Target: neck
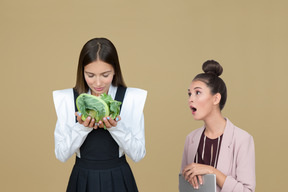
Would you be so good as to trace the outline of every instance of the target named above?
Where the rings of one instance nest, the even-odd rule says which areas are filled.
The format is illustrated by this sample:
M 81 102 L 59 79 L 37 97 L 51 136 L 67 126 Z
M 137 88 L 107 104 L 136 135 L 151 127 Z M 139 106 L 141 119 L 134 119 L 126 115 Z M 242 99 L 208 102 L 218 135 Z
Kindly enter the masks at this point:
M 214 116 L 209 118 L 204 121 L 205 125 L 205 135 L 209 138 L 214 139 L 222 135 L 224 132 L 226 124 L 226 121 L 224 117 L 223 117 L 220 112 L 218 115 L 214 115 Z

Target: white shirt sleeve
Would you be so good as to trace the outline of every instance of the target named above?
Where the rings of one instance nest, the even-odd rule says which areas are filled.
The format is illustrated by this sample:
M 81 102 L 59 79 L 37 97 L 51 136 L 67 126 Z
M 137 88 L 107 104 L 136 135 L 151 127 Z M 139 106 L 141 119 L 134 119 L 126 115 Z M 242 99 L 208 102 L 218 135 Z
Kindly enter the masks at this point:
M 75 123 L 75 110 L 73 90 L 71 89 L 64 89 L 66 90 L 54 91 L 53 94 L 53 98 L 56 112 L 57 116 L 57 121 L 54 134 L 55 142 L 55 152 L 56 158 L 63 162 L 67 161 L 75 152 L 80 157 L 79 149 L 85 140 L 87 136 L 93 129 L 85 127 L 79 123 Z
M 144 117 L 143 110 L 147 95 L 147 91 L 141 89 L 133 88 L 127 88 L 122 107 L 120 117 L 121 115 L 121 120 L 117 124 L 117 126 L 108 129 L 110 133 L 119 146 L 119 156 L 123 156 L 123 153 L 127 154 L 133 161 L 137 162 L 144 158 L 145 154 L 146 154 L 145 143 Z

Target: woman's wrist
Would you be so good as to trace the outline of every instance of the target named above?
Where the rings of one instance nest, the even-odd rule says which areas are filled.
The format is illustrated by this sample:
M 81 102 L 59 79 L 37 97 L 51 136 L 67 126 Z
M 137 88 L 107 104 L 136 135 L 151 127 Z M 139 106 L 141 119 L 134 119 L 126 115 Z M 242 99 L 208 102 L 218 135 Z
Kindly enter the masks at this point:
M 217 184 L 221 189 L 223 186 L 227 176 L 217 169 L 211 166 L 211 169 L 212 173 L 210 174 L 215 174 L 216 176 L 216 180 Z
M 212 166 L 209 165 L 209 170 L 208 171 L 209 173 L 207 174 L 216 174 L 216 169 Z

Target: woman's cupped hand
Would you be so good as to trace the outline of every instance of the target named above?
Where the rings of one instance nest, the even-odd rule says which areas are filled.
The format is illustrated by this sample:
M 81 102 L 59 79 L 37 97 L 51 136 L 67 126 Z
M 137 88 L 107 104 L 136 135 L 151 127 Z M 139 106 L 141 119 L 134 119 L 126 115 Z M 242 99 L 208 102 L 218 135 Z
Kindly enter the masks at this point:
M 107 127 L 106 128 L 116 127 L 118 122 L 122 119 L 120 118 L 122 117 L 118 116 L 114 119 L 113 120 L 110 116 L 104 117 L 102 121 L 96 122 L 94 118 L 92 118 L 89 116 L 83 121 L 81 117 L 82 115 L 81 113 L 77 112 L 74 114 L 78 117 L 77 118 L 78 123 L 83 125 L 83 126 L 95 129 Z

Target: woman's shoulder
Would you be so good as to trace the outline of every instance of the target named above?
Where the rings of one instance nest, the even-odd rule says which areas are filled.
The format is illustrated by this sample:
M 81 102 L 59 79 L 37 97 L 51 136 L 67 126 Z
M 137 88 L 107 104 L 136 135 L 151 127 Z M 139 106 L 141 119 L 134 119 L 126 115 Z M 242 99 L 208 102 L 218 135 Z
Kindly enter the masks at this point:
M 73 89 L 71 88 L 67 88 L 69 89 L 55 90 L 53 92 L 53 96 L 60 96 L 71 95 L 73 93 Z
M 238 141 L 241 142 L 247 142 L 251 140 L 253 140 L 253 136 L 245 130 L 240 128 L 236 126 L 235 127 L 235 135 Z
M 131 87 L 127 87 L 127 94 L 138 95 L 145 95 L 146 97 L 147 93 L 147 90 L 142 89 L 138 88 Z
M 192 131 L 188 134 L 186 138 L 189 139 L 191 139 L 195 137 L 196 136 L 200 136 L 198 135 L 202 136 L 201 135 L 204 130 L 204 126 L 201 127 L 196 129 Z
M 63 100 L 69 100 L 74 98 L 73 93 L 73 89 L 71 88 L 68 89 L 56 90 L 53 91 L 53 99 L 55 104 L 57 104 Z
M 240 128 L 232 123 L 231 121 L 227 119 L 228 127 L 230 127 L 230 129 L 232 129 L 234 133 L 234 138 L 237 138 L 237 140 L 245 140 L 250 139 L 252 138 L 253 140 L 253 136 L 245 130 L 241 128 Z
M 121 115 L 122 116 L 126 114 L 126 115 L 131 116 L 131 114 L 136 115 L 134 116 L 138 115 L 136 114 L 141 115 L 143 112 L 147 96 L 147 91 L 142 89 L 128 87 L 127 89 L 124 97 Z
M 58 119 L 64 122 L 69 122 L 69 123 L 72 127 L 75 123 L 75 116 L 74 114 L 75 110 L 73 89 L 71 88 L 69 89 L 57 90 L 53 91 L 53 99 L 56 112 Z
M 144 101 L 145 103 L 147 96 L 147 91 L 143 89 L 130 87 L 127 87 L 127 88 L 125 96 L 125 100 L 126 98 L 129 99 L 131 102 L 131 100 L 138 101 Z
M 147 95 L 147 91 L 143 89 L 131 87 L 126 87 L 125 98 L 128 97 L 130 98 L 128 99 L 138 98 L 136 97 L 145 98 L 146 100 Z M 111 85 L 108 93 L 109 94 L 113 96 L 113 95 L 115 96 L 118 89 L 118 87 L 116 86 Z

